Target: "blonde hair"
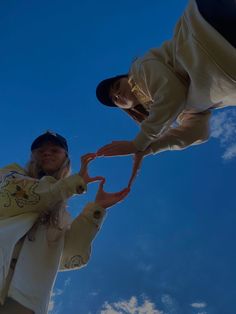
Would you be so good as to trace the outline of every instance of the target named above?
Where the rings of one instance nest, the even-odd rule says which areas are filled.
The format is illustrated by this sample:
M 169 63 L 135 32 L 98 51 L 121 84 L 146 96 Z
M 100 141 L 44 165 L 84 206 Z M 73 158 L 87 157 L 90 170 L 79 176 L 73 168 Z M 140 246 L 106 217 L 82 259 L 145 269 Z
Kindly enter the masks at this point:
M 32 240 L 34 239 L 36 231 L 39 225 L 43 224 L 57 229 L 52 232 L 53 237 L 57 236 L 62 230 L 60 225 L 63 224 L 63 219 L 66 207 L 66 201 L 61 201 L 54 205 L 49 211 L 41 212 L 38 218 L 28 233 L 28 238 Z M 33 178 L 40 179 L 42 176 L 47 175 L 40 166 L 35 156 L 35 152 L 33 151 L 30 159 L 26 166 L 26 171 L 27 175 Z M 60 168 L 53 174 L 49 174 L 57 180 L 67 177 L 71 174 L 71 163 L 67 153 L 65 159 Z M 48 241 L 54 241 L 56 238 L 53 240 L 49 240 L 49 236 L 51 231 L 48 228 L 47 235 Z
M 37 161 L 37 160 L 35 157 L 34 152 L 32 152 L 31 157 L 29 161 L 26 166 L 26 171 L 28 176 L 39 179 L 40 178 L 44 175 L 47 175 L 42 169 Z M 58 180 L 62 178 L 68 177 L 71 173 L 71 163 L 69 158 L 67 154 L 65 160 L 58 170 L 52 175 L 54 178 Z

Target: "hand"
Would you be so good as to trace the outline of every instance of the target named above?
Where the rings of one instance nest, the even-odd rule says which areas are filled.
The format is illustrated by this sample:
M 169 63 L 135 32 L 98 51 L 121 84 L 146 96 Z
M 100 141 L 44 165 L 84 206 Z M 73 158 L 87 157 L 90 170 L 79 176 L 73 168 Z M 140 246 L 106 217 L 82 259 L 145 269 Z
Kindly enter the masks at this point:
M 130 190 L 129 188 L 126 188 L 119 192 L 113 193 L 108 193 L 103 190 L 103 185 L 104 187 L 105 180 L 102 180 L 100 184 L 99 183 L 99 188 L 96 197 L 95 202 L 104 208 L 108 208 L 123 200 L 129 194 Z
M 132 173 L 128 184 L 128 188 L 131 188 L 131 186 L 133 183 L 135 179 L 138 174 L 139 170 L 141 167 L 142 161 L 145 156 L 150 154 L 152 149 L 148 148 L 144 151 L 142 151 L 135 153 L 134 158 Z
M 98 176 L 91 178 L 88 173 L 88 167 L 89 163 L 97 157 L 96 153 L 90 153 L 83 155 L 81 158 L 81 166 L 79 174 L 82 177 L 86 184 L 97 181 L 101 180 L 105 180 L 105 178 L 101 176 Z
M 97 151 L 97 156 L 112 156 L 129 155 L 138 152 L 137 148 L 136 147 L 132 141 L 113 141 L 112 143 L 104 146 Z

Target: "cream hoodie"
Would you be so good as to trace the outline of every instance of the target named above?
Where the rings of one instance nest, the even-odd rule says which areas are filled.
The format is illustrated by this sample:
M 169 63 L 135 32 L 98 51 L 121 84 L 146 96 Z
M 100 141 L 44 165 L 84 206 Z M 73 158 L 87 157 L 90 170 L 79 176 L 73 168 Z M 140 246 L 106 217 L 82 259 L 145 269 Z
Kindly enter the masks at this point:
M 149 116 L 141 125 L 141 129 L 134 141 L 136 147 L 140 150 L 144 150 L 150 145 L 155 153 L 159 151 L 158 142 L 162 135 L 161 143 L 162 149 L 168 149 L 169 144 L 168 141 L 170 134 L 165 139 L 165 135 L 181 113 L 183 121 L 192 115 L 191 120 L 198 120 L 197 127 L 199 127 L 199 120 L 202 116 L 194 115 L 215 108 L 220 108 L 226 106 L 236 105 L 236 50 L 209 24 L 202 17 L 199 12 L 195 1 L 191 0 L 183 15 L 180 19 L 176 26 L 173 38 L 169 41 L 164 43 L 160 48 L 152 49 L 143 57 L 136 60 L 132 65 L 129 74 L 129 82 L 133 91 L 139 100 L 149 112 Z M 200 137 L 194 136 L 195 129 L 194 125 L 186 130 L 180 124 L 181 132 L 171 130 L 172 137 L 172 141 L 178 138 L 176 142 L 175 149 L 180 149 L 186 146 L 203 141 L 207 139 L 208 134 L 203 132 Z M 208 123 L 207 118 L 202 124 L 205 130 L 209 129 L 204 123 Z M 185 132 L 191 132 L 190 136 L 191 142 Z M 181 147 L 177 146 L 179 142 L 183 143 Z M 183 117 L 186 112 L 188 117 Z M 183 138 L 179 137 L 180 133 Z M 187 138 L 186 144 L 184 139 Z M 151 145 L 156 142 L 154 146 Z

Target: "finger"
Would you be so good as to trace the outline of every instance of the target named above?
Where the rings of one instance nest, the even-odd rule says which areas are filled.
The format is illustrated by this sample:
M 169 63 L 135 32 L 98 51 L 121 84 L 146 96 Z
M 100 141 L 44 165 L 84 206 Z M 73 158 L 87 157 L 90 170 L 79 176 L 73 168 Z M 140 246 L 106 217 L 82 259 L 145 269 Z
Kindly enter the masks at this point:
M 107 144 L 99 148 L 98 151 L 100 151 L 104 149 L 105 149 L 111 145 L 111 143 L 110 143 L 108 144 Z
M 98 193 L 103 191 L 103 189 L 105 182 L 105 178 L 102 180 L 101 181 L 98 188 Z
M 118 148 L 106 149 L 106 150 L 99 152 L 97 152 L 97 156 L 99 157 L 104 156 L 108 157 L 117 156 L 121 156 L 129 154 L 125 151 L 123 151 L 120 147 Z
M 88 163 L 96 158 L 96 154 L 95 156 L 88 156 L 82 161 L 86 164 L 88 164 Z
M 110 145 L 100 148 L 97 152 L 97 155 L 101 155 L 105 154 L 111 150 L 111 149 Z
M 100 148 L 97 152 L 98 153 L 107 153 L 105 152 L 112 150 L 110 149 L 114 149 L 120 147 L 120 142 L 114 142 L 110 144 L 108 144 Z
M 88 153 L 82 156 L 84 156 L 85 157 L 97 155 L 96 154 L 95 152 L 90 152 L 92 153 Z
M 138 174 L 138 170 L 141 168 L 135 168 L 132 173 L 131 177 L 129 181 L 128 185 L 129 189 L 135 180 Z
M 130 189 L 134 181 L 135 177 L 134 174 L 130 179 L 128 183 L 128 186 Z
M 125 190 L 120 193 L 120 194 L 116 196 L 120 201 L 124 199 L 126 196 L 127 198 L 128 193 L 129 195 L 130 189 L 125 189 Z
M 105 183 L 105 178 L 101 176 L 95 176 L 97 177 L 92 177 L 88 179 L 89 182 L 104 181 Z
M 130 188 L 127 188 L 123 190 L 121 194 L 122 195 L 124 196 L 125 194 L 125 196 L 129 194 L 130 190 Z
M 132 172 L 131 177 L 129 181 L 128 186 L 130 188 L 135 179 L 138 174 L 138 172 L 141 166 L 142 160 L 142 156 L 137 156 L 136 154 L 135 159 Z
M 129 193 L 130 192 L 130 188 L 128 187 L 126 188 L 125 188 L 122 190 L 118 192 L 113 193 L 114 196 L 119 196 L 123 194 Z
M 98 152 L 97 157 L 111 157 L 121 155 L 119 152 L 107 152 L 105 153 L 99 153 Z
M 81 157 L 81 161 L 84 162 L 89 161 L 96 158 L 96 153 L 89 153 Z
M 135 173 L 134 175 L 133 173 L 128 183 L 128 186 L 130 189 L 135 179 L 137 174 Z
M 88 153 L 84 155 L 80 158 L 83 159 L 92 158 L 96 156 L 96 153 Z
M 103 187 L 104 187 L 105 180 L 102 180 L 99 184 L 97 193 L 96 198 L 96 199 L 101 195 L 104 193 Z

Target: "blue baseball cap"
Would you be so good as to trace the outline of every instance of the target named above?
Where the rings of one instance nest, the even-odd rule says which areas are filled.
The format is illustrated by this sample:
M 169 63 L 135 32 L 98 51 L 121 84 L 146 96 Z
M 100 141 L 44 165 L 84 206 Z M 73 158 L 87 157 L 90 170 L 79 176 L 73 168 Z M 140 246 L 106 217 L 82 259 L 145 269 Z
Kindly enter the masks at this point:
M 57 133 L 50 131 L 48 131 L 38 137 L 34 140 L 31 146 L 31 151 L 32 151 L 40 147 L 46 142 L 51 142 L 63 148 L 68 154 L 68 145 L 66 139 L 62 136 Z

